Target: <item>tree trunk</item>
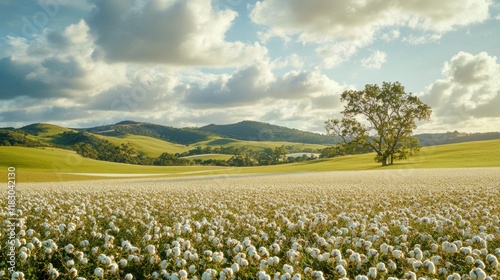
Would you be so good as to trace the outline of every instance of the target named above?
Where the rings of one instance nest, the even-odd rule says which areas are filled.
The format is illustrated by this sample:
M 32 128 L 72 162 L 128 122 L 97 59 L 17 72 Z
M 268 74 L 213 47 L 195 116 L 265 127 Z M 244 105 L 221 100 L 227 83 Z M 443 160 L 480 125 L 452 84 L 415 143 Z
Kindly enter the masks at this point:
M 393 154 L 391 154 L 390 157 L 390 165 L 393 165 Z
M 385 157 L 382 157 L 381 162 L 382 162 L 382 166 L 387 166 L 387 157 L 383 156 Z

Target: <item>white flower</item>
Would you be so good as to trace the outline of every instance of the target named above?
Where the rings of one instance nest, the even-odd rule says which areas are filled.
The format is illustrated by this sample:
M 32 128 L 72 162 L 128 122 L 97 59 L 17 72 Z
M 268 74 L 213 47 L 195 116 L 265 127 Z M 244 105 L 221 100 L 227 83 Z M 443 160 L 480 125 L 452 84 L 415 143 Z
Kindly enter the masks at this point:
M 25 261 L 28 257 L 28 256 L 29 255 L 24 252 L 20 252 L 19 254 L 19 258 L 21 261 Z
M 59 271 L 55 268 L 51 268 L 48 272 L 48 273 L 50 277 L 50 279 L 57 279 L 55 278 L 59 277 Z
M 178 274 L 181 280 L 182 279 L 187 279 L 188 274 L 186 270 L 180 270 L 178 273 Z
M 238 266 L 238 263 L 234 263 L 231 265 L 231 268 L 235 274 L 236 273 L 240 270 L 239 264 Z
M 78 275 L 78 271 L 77 269 L 73 267 L 73 268 L 70 269 L 69 274 L 70 276 L 74 278 L 75 277 Z
M 367 273 L 367 277 L 370 278 L 376 278 L 377 274 L 377 269 L 378 268 L 373 267 L 369 268 L 369 272 Z
M 347 271 L 346 270 L 342 265 L 337 265 L 335 269 L 336 269 L 337 273 L 342 277 L 345 277 L 347 275 Z
M 428 260 L 425 260 L 424 263 L 424 267 L 428 268 L 427 269 L 427 272 L 430 274 L 434 274 L 436 273 L 436 269 L 435 266 L 433 262 Z
M 119 272 L 119 267 L 117 263 L 113 263 L 111 264 L 110 265 L 110 272 L 115 273 Z
M 285 264 L 284 263 L 283 269 L 284 271 L 290 274 L 293 274 L 293 267 L 291 265 Z
M 124 279 L 127 280 L 132 280 L 133 279 L 133 275 L 129 273 L 125 275 Z
M 73 252 L 74 248 L 75 247 L 71 244 L 67 244 L 69 245 L 66 245 L 64 249 L 65 249 L 66 253 L 70 254 L 71 253 Z
M 456 273 L 452 273 L 454 274 L 448 275 L 447 280 L 460 280 L 461 278 L 460 274 Z
M 192 274 L 196 273 L 197 270 L 195 265 L 190 265 L 188 269 L 189 273 L 193 273 Z
M 377 270 L 382 273 L 388 272 L 387 271 L 385 264 L 386 263 L 381 262 L 377 264 Z
M 392 252 L 392 256 L 397 259 L 399 259 L 403 257 L 403 252 L 400 250 L 393 250 Z
M 486 274 L 481 268 L 477 267 L 477 268 L 472 269 L 469 274 L 471 280 L 485 280 L 486 278 Z
M 94 271 L 94 275 L 98 278 L 99 278 L 103 277 L 104 273 L 104 270 L 103 269 L 98 267 L 98 269 L 97 267 Z
M 24 273 L 22 272 L 13 272 L 11 275 L 11 280 L 24 280 Z
M 417 276 L 416 276 L 415 272 L 411 271 L 407 272 L 406 272 L 403 277 L 406 279 L 415 280 L 417 280 Z
M 499 262 L 496 256 L 492 254 L 488 254 L 485 259 L 487 264 L 493 268 L 498 268 L 499 266 Z

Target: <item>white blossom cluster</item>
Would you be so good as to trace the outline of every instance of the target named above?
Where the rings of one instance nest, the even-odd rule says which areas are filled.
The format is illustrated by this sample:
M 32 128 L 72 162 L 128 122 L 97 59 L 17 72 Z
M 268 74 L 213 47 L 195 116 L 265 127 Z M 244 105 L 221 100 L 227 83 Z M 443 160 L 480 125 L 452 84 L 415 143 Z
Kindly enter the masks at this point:
M 442 169 L 430 170 L 333 172 L 275 175 L 191 178 L 181 179 L 145 179 L 23 184 L 18 191 L 18 216 L 24 218 L 16 228 L 16 272 L 11 274 L 4 265 L 0 270 L 1 279 L 163 279 L 199 279 L 203 280 L 230 279 L 290 280 L 353 279 L 360 280 L 383 279 L 410 279 L 487 280 L 500 279 L 500 168 L 478 169 Z M 1 250 L 7 250 L 7 230 L 9 223 L 6 212 L 2 212 Z

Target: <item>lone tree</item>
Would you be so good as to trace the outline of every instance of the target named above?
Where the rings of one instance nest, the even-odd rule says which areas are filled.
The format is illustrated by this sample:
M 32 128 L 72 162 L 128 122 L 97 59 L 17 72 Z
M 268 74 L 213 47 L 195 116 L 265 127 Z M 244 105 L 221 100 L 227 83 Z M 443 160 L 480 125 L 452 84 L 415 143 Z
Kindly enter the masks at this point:
M 346 146 L 353 148 L 368 147 L 376 152 L 375 160 L 386 167 L 389 158 L 392 165 L 394 159 L 405 159 L 419 151 L 420 146 L 418 140 L 411 135 L 416 126 L 416 120 L 429 120 L 432 110 L 417 97 L 404 91 L 404 87 L 398 82 L 390 83 L 384 82 L 382 86 L 374 85 L 366 85 L 364 90 L 359 91 L 350 90 L 342 92 L 341 101 L 347 103 L 344 107 L 342 119 L 330 119 L 324 123 L 328 134 L 340 136 Z

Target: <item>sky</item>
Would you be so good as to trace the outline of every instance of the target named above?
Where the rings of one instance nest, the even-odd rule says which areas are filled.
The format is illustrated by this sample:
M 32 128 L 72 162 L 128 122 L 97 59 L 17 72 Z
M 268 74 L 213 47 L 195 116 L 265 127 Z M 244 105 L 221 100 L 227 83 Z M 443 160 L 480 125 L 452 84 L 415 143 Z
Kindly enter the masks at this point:
M 37 122 L 45 122 L 75 128 L 90 127 L 128 120 L 142 121 L 177 127 L 189 127 L 253 120 L 325 134 L 324 123 L 329 118 L 340 118 L 343 106 L 339 95 L 346 90 L 362 90 L 366 84 L 379 84 L 398 81 L 433 109 L 431 121 L 418 123 L 417 133 L 454 131 L 473 132 L 500 131 L 500 63 L 497 58 L 500 54 L 500 2 L 487 0 L 259 0 L 108 0 L 0 0 L 0 127 L 18 127 Z

